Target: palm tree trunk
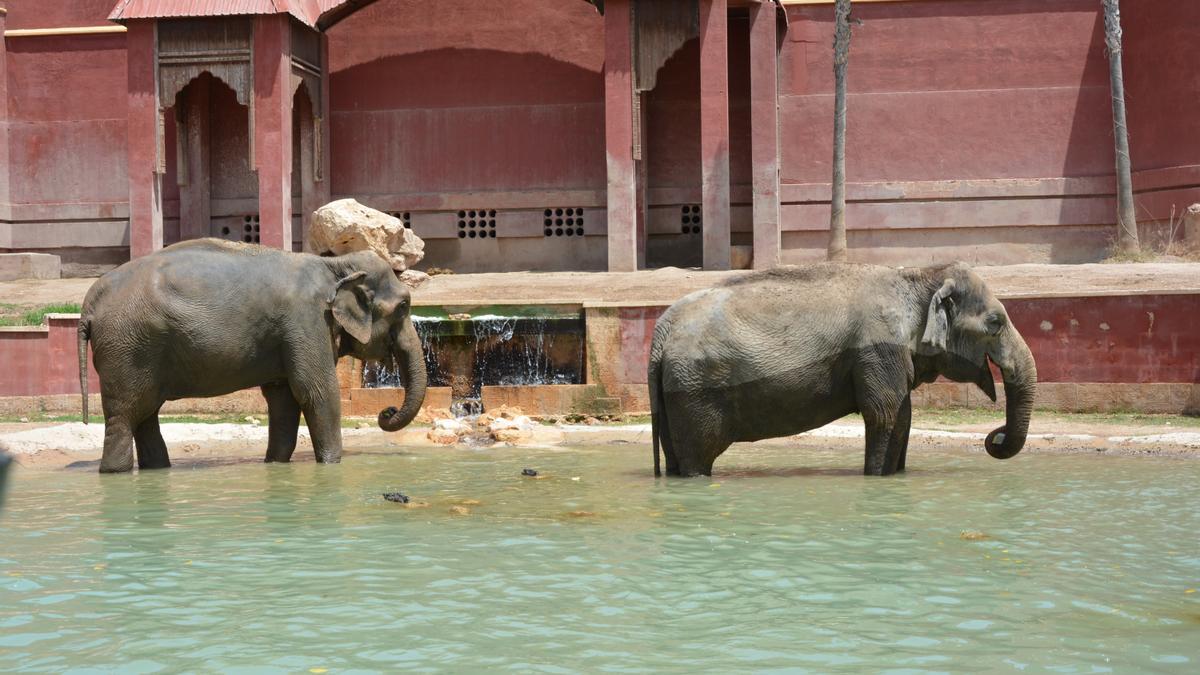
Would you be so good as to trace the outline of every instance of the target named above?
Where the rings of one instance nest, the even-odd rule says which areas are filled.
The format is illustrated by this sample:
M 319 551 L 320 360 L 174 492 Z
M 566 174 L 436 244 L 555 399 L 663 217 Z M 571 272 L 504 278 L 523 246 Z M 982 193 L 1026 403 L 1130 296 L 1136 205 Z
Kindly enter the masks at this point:
M 833 166 L 830 233 L 827 256 L 829 261 L 845 261 L 847 257 L 847 247 L 845 225 L 845 162 L 847 91 L 846 74 L 851 35 L 849 20 L 852 0 L 836 0 L 834 47 L 835 103 Z
M 1137 253 L 1139 249 L 1138 231 L 1133 199 L 1131 176 L 1131 165 L 1126 114 L 1122 62 L 1122 31 L 1120 23 L 1119 0 L 1102 0 L 1104 12 L 1106 42 L 1109 60 L 1115 143 L 1118 210 L 1118 227 L 1117 250 L 1122 253 Z

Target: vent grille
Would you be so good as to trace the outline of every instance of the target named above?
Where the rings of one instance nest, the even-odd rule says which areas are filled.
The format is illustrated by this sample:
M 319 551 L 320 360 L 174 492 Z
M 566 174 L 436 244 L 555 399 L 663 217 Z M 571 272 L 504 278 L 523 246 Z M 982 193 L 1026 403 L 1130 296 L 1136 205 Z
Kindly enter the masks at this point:
M 260 243 L 260 218 L 258 214 L 250 214 L 241 216 L 240 223 L 225 225 L 220 228 L 220 234 L 222 238 L 232 241 L 240 241 L 246 243 Z
M 407 229 L 412 229 L 411 220 L 411 212 L 406 211 L 402 212 L 397 211 L 388 212 L 389 215 L 402 221 L 403 226 Z
M 557 208 L 545 208 L 543 212 L 544 220 L 544 237 L 579 236 L 584 236 L 584 209 L 580 207 Z
M 683 205 L 681 208 L 681 230 L 683 234 L 688 234 L 693 235 L 702 233 L 701 207 L 698 205 Z
M 469 238 L 474 239 L 497 238 L 496 223 L 496 210 L 476 209 L 478 210 L 458 210 L 458 237 L 462 239 Z

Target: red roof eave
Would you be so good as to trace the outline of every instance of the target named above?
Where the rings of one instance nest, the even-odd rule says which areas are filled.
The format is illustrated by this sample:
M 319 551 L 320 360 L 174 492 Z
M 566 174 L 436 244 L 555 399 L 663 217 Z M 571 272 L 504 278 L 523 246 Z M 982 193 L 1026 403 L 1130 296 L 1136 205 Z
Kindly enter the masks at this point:
M 250 15 L 269 15 L 286 13 L 314 29 L 323 9 L 322 5 L 342 3 L 332 0 L 119 0 L 108 17 L 109 21 L 120 22 L 136 19 L 150 19 Z

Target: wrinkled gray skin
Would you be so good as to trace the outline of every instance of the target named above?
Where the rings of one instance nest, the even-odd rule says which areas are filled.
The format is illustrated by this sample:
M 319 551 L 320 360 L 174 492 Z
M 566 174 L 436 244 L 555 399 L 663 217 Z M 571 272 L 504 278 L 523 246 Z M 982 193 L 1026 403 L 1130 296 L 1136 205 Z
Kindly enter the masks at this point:
M 340 395 L 335 369 L 337 359 L 345 354 L 372 361 L 395 359 L 407 385 L 402 406 L 379 413 L 379 427 L 396 432 L 415 418 L 425 395 L 426 375 L 420 343 L 410 319 L 410 293 L 386 263 L 371 251 L 336 257 L 320 257 L 213 239 L 183 242 L 123 265 L 100 278 L 90 289 L 83 304 L 79 339 L 84 415 L 87 419 L 86 348 L 90 338 L 100 382 L 106 429 L 100 472 L 126 472 L 132 470 L 134 443 L 140 469 L 170 467 L 167 449 L 159 430 L 158 412 L 165 400 L 216 396 L 260 386 L 270 410 L 267 462 L 288 462 L 295 450 L 300 413 L 304 413 L 318 462 L 337 463 L 342 455 Z
M 1019 453 L 1026 439 L 1036 384 L 1036 366 L 1027 345 L 1009 322 L 1004 308 L 975 273 L 962 264 L 925 268 L 898 269 L 868 265 L 818 264 L 755 273 L 688 295 L 666 310 L 655 329 L 648 373 L 652 412 L 655 471 L 660 476 L 659 447 L 661 441 L 668 475 L 711 475 L 714 460 L 733 443 L 790 435 L 817 428 L 846 415 L 860 411 L 866 424 L 865 475 L 887 475 L 904 470 L 911 419 L 911 390 L 940 376 L 954 381 L 974 383 L 996 401 L 990 361 L 1000 368 L 1005 387 L 1007 421 L 984 440 L 991 456 L 1005 460 Z

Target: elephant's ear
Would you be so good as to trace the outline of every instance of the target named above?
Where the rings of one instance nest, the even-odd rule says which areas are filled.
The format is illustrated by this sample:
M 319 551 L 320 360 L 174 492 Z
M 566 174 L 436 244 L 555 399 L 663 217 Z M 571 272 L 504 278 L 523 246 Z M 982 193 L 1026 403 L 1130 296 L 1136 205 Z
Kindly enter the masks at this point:
M 367 274 L 361 270 L 345 277 L 338 281 L 329 300 L 333 316 L 340 326 L 358 342 L 365 344 L 370 340 L 371 334 L 373 292 L 363 284 Z
M 939 353 L 945 350 L 948 338 L 949 324 L 948 306 L 954 304 L 951 295 L 955 288 L 955 280 L 947 278 L 939 290 L 933 294 L 928 309 L 926 327 L 921 342 L 921 352 L 929 354 Z

